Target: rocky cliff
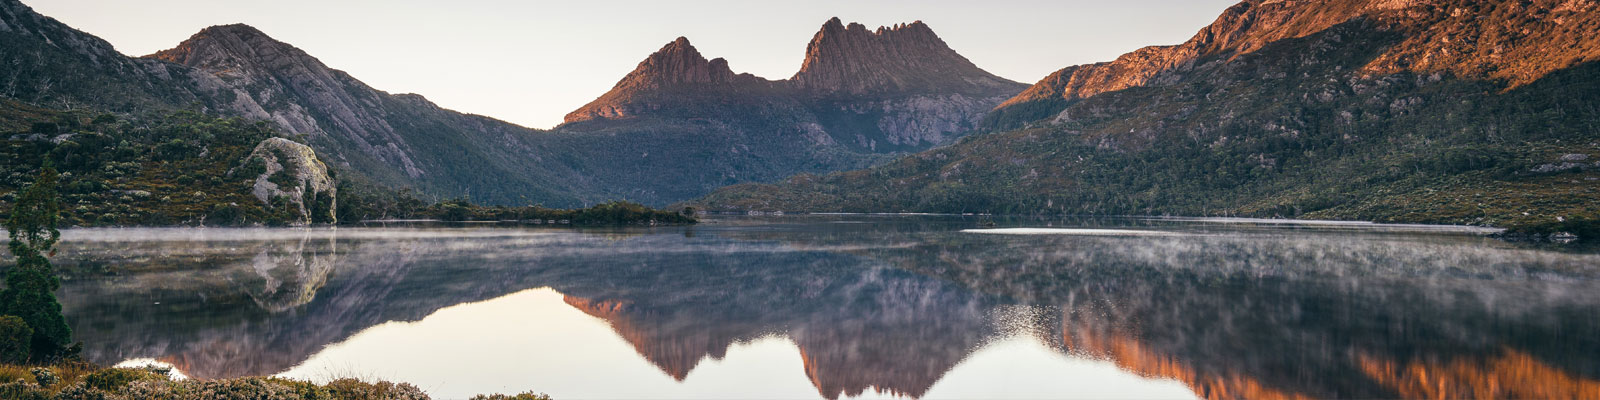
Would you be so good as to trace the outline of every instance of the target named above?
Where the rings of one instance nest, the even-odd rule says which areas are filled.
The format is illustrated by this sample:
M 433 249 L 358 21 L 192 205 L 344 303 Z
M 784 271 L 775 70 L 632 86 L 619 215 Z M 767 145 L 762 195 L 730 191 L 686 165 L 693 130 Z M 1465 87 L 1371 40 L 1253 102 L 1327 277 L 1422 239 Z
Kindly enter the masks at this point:
M 1226 62 L 1232 58 L 1260 50 L 1271 43 L 1312 35 L 1342 24 L 1361 23 L 1368 29 L 1403 36 L 1404 40 L 1387 48 L 1359 68 L 1364 71 L 1383 74 L 1402 72 L 1441 73 L 1459 77 L 1497 79 L 1516 87 L 1531 82 L 1552 72 L 1596 59 L 1600 52 L 1600 39 L 1591 27 L 1600 22 L 1594 0 L 1491 1 L 1459 0 L 1246 0 L 1226 10 L 1217 20 L 1180 45 L 1144 47 L 1110 62 L 1069 67 L 1059 70 L 998 107 L 996 114 L 1005 115 L 1012 126 L 1064 108 L 1067 102 L 1134 87 L 1171 85 L 1191 77 L 1201 62 Z
M 920 21 L 872 30 L 858 23 L 843 24 L 839 18 L 833 18 L 826 22 L 808 45 L 802 68 L 789 81 L 797 87 L 822 94 L 845 94 L 862 95 L 884 93 L 913 93 L 958 94 L 969 96 L 988 96 L 1015 91 L 1017 84 L 984 71 L 953 50 L 927 25 Z

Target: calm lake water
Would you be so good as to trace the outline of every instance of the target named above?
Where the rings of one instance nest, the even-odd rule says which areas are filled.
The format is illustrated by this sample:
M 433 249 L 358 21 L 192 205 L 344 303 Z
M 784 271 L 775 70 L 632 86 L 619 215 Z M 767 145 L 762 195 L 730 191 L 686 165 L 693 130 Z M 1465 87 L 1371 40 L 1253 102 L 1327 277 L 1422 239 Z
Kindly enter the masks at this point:
M 1457 228 L 1191 219 L 1046 220 L 943 216 L 716 217 L 699 226 L 585 230 L 524 227 L 402 225 L 328 229 L 160 229 L 68 230 L 56 261 L 67 274 L 60 299 L 88 358 L 101 364 L 167 362 L 187 376 L 203 378 L 274 375 L 315 380 L 350 377 L 413 382 L 437 398 L 461 398 L 480 393 L 538 391 L 560 398 L 1328 398 L 1465 397 L 1600 398 L 1600 254 L 1508 244 Z

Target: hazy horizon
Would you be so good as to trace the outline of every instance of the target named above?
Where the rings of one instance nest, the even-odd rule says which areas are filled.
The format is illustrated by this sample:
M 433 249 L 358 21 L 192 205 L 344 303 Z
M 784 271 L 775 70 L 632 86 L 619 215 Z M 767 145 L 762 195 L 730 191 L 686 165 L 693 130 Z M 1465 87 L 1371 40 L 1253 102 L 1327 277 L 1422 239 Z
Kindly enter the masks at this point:
M 650 53 L 679 36 L 686 36 L 707 58 L 725 57 L 736 72 L 746 72 L 770 79 L 785 79 L 799 69 L 806 45 L 824 21 L 833 17 L 874 27 L 922 20 L 955 50 L 990 72 L 1028 85 L 1066 66 L 1106 61 L 1143 46 L 1178 44 L 1212 21 L 1236 0 L 1143 0 L 1120 2 L 1004 0 L 982 4 L 956 1 L 822 1 L 804 5 L 718 0 L 668 4 L 637 1 L 601 4 L 467 0 L 444 4 L 429 2 L 360 0 L 334 3 L 292 0 L 264 3 L 188 0 L 152 0 L 136 2 L 105 0 L 23 0 L 39 12 L 108 41 L 124 54 L 140 56 L 171 48 L 207 26 L 244 23 L 292 45 L 378 89 L 394 93 L 418 93 L 451 110 L 484 115 L 535 128 L 549 128 L 559 124 L 564 115 L 603 94 Z

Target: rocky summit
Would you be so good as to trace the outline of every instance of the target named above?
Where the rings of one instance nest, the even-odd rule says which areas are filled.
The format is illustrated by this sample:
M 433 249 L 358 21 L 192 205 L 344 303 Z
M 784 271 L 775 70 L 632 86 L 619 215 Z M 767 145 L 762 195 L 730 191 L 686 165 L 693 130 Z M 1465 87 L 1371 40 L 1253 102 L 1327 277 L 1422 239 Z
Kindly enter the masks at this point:
M 826 22 L 809 44 L 802 67 L 790 80 L 793 85 L 803 89 L 822 94 L 926 93 L 939 94 L 957 93 L 969 96 L 984 96 L 1014 91 L 1018 84 L 984 71 L 953 50 L 927 25 L 920 21 L 872 30 L 859 23 L 843 24 L 839 18 L 833 18 Z
M 656 124 L 644 121 L 680 121 L 686 118 L 715 120 L 731 126 L 745 126 L 752 130 L 791 132 L 812 142 L 811 154 L 841 148 L 849 154 L 884 154 L 925 149 L 949 142 L 968 133 L 994 106 L 1021 91 L 1026 85 L 1000 78 L 981 69 L 946 45 L 929 26 L 919 21 L 874 29 L 833 18 L 826 22 L 810 42 L 801 70 L 791 79 L 771 81 L 748 74 L 735 74 L 722 58 L 707 60 L 682 37 L 645 59 L 609 92 L 567 116 L 563 131 L 596 131 L 624 125 L 640 130 Z
M 679 37 L 648 57 L 604 95 L 585 106 L 568 114 L 565 122 L 580 122 L 599 118 L 616 119 L 632 117 L 638 113 L 659 106 L 654 104 L 644 104 L 637 97 L 655 91 L 673 92 L 679 89 L 711 88 L 747 84 L 766 83 L 763 79 L 747 74 L 735 74 L 723 58 L 708 60 L 684 37 Z

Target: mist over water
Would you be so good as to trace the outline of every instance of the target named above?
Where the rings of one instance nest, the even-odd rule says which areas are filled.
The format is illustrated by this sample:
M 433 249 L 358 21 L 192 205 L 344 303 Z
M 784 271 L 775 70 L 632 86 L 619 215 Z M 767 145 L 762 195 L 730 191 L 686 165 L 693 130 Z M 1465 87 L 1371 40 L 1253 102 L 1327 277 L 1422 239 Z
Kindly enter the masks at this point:
M 182 229 L 68 230 L 57 263 L 66 274 L 61 297 L 70 322 L 95 363 L 158 360 L 198 379 L 275 374 L 318 381 L 345 376 L 411 381 L 440 399 L 494 392 L 544 391 L 558 398 L 847 398 L 852 397 L 1003 398 L 1459 397 L 1494 381 L 1501 397 L 1582 397 L 1600 389 L 1599 255 L 1591 252 L 1525 247 L 1454 230 L 1281 224 L 1275 222 L 1126 219 L 1048 220 L 942 216 L 833 216 L 717 218 L 693 227 L 570 230 L 476 226 L 406 225 L 327 229 Z

